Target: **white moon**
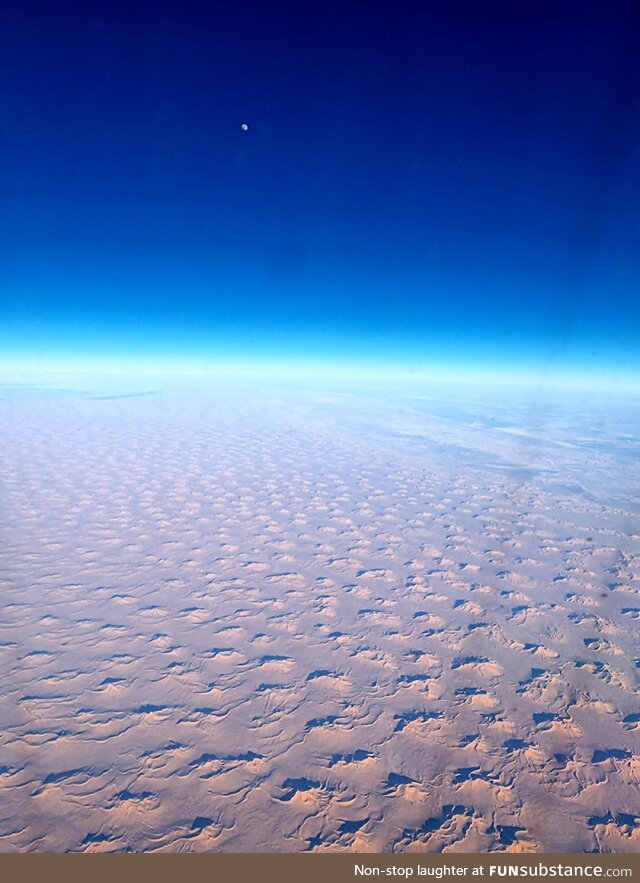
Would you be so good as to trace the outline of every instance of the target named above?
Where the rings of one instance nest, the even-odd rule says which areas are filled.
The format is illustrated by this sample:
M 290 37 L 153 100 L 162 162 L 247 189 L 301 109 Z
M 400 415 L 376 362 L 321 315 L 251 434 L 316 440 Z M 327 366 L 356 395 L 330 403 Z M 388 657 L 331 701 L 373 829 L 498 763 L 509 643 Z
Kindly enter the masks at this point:
M 241 129 L 244 131 L 248 131 L 249 125 L 245 123 L 244 122 L 241 126 Z

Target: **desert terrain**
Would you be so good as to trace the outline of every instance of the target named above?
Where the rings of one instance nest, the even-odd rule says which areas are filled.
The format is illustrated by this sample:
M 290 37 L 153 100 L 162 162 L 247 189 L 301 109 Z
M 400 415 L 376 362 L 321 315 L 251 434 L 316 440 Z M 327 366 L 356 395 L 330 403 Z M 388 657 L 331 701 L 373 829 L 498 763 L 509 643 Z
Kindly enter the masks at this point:
M 640 498 L 640 452 L 635 402 L 531 391 L 482 396 L 468 390 L 250 388 L 124 395 L 60 390 L 1 389 L 0 851 L 270 851 L 437 852 L 636 851 L 640 848 Z

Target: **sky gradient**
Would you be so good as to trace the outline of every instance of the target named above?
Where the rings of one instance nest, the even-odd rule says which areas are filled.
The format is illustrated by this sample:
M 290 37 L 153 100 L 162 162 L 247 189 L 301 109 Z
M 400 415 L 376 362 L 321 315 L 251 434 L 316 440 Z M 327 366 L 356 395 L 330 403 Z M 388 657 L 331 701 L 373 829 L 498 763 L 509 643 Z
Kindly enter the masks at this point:
M 2 322 L 5 358 L 24 363 L 37 359 L 224 360 L 390 361 L 412 370 L 427 364 L 562 365 L 576 371 L 638 373 L 640 312 L 640 7 L 633 3 L 507 3 L 359 2 L 318 4 L 271 2 L 38 3 L 26 1 L 5 12 L 0 49 Z

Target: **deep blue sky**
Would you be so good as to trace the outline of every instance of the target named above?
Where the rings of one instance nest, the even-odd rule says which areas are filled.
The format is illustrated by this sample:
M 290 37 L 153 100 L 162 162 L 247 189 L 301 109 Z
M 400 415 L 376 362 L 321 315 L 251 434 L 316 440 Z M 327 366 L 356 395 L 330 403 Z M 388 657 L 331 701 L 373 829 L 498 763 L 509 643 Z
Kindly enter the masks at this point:
M 268 354 L 299 353 L 320 358 L 346 352 L 421 360 L 444 354 L 537 359 L 566 353 L 568 359 L 638 363 L 637 328 L 640 322 L 640 8 L 637 3 L 358 2 L 244 1 L 31 3 L 25 0 L 4 11 L 0 43 L 0 283 L 3 293 L 1 318 L 10 352 L 64 351 Z

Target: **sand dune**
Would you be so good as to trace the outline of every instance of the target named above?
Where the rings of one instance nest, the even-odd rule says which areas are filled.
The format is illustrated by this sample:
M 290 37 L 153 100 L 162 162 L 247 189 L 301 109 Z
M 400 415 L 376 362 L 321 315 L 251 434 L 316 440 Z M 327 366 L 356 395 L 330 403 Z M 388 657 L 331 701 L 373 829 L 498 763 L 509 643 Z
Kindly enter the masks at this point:
M 125 398 L 95 398 L 87 394 L 5 390 L 0 468 L 3 506 L 0 641 L 0 848 L 6 851 L 303 851 L 637 851 L 640 846 L 640 717 L 638 713 L 640 548 L 632 489 L 638 487 L 638 445 L 630 454 L 629 414 L 621 405 L 597 422 L 576 404 L 548 409 L 535 445 L 522 443 L 531 403 L 450 403 L 413 394 L 313 394 L 308 391 L 171 393 Z M 498 412 L 510 428 L 488 428 L 487 415 Z

